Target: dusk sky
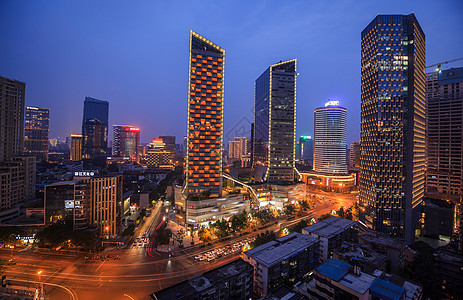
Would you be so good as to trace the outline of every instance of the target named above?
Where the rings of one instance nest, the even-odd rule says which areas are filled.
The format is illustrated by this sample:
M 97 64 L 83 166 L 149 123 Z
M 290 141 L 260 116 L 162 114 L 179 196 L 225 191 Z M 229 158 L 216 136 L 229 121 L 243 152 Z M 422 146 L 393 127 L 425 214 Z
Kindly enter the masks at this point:
M 313 135 L 313 110 L 332 98 L 348 109 L 348 143 L 360 140 L 360 33 L 377 14 L 415 14 L 426 36 L 426 65 L 463 57 L 463 1 L 208 1 L 11 1 L 1 0 L 0 7 L 0 75 L 26 83 L 26 105 L 50 108 L 50 137 L 65 137 L 73 133 L 80 133 L 84 98 L 89 96 L 110 102 L 110 124 L 138 125 L 141 129 L 141 141 L 146 142 L 160 135 L 175 135 L 178 143 L 186 133 L 189 31 L 192 29 L 225 49 L 224 120 L 224 142 L 236 135 L 248 134 L 253 119 L 254 81 L 268 66 L 277 62 L 297 58 L 299 76 L 297 82 L 297 135 Z M 449 66 L 463 66 L 461 62 Z

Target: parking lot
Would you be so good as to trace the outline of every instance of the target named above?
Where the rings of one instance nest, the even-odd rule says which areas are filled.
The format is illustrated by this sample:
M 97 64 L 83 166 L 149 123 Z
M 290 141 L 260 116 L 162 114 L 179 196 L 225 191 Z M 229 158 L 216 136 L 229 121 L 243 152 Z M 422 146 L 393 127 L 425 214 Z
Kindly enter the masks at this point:
M 211 261 L 222 257 L 242 251 L 244 246 L 247 244 L 251 243 L 256 239 L 254 238 L 247 238 L 243 240 L 239 242 L 238 242 L 215 249 L 199 254 L 194 257 L 196 261 Z

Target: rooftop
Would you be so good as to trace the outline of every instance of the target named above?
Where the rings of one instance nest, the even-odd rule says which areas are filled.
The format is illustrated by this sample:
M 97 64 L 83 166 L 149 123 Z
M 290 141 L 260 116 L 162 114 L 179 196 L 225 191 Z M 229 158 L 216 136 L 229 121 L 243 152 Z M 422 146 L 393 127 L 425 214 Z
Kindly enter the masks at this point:
M 317 271 L 333 280 L 338 281 L 342 278 L 348 273 L 350 268 L 350 264 L 338 260 L 332 259 L 330 258 L 320 265 L 316 270 Z
M 370 293 L 375 296 L 381 299 L 400 300 L 402 296 L 405 292 L 405 289 L 401 287 L 389 282 L 379 278 L 377 278 L 370 287 Z
M 151 295 L 151 299 L 186 299 L 192 299 L 197 293 L 213 286 L 217 283 L 232 276 L 249 272 L 252 274 L 253 269 L 252 266 L 240 259 L 238 259 L 220 267 L 212 270 L 164 289 L 156 292 Z
M 303 233 L 305 231 L 309 233 L 315 234 L 322 237 L 330 238 L 344 231 L 353 226 L 357 226 L 357 222 L 350 220 L 332 216 L 328 219 L 322 220 L 312 225 L 308 226 L 303 229 Z
M 244 252 L 244 254 L 254 259 L 265 266 L 270 267 L 283 260 L 295 255 L 318 242 L 318 239 L 295 232 L 290 234 L 252 249 Z

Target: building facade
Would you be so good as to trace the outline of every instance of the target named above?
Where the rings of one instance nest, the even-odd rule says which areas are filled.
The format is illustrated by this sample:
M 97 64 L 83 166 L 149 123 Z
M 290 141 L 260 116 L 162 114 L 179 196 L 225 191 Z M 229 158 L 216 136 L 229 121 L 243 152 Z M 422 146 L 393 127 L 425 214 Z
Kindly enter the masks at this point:
M 70 160 L 73 161 L 78 161 L 82 160 L 82 135 L 80 134 L 71 134 L 71 139 L 70 156 Z
M 314 145 L 314 170 L 318 172 L 326 173 L 343 174 L 347 174 L 346 149 L 346 132 L 347 128 L 346 124 L 347 118 L 347 112 L 346 108 L 339 106 L 339 101 L 330 101 L 325 104 L 325 107 L 316 108 L 314 112 Z
M 7 160 L 22 153 L 23 152 L 24 130 L 25 91 L 25 83 L 3 77 L 0 76 L 0 162 Z
M 361 162 L 359 193 L 360 211 L 359 215 L 360 221 L 370 228 L 397 237 L 405 238 L 408 243 L 412 243 L 424 193 L 425 177 L 425 115 L 426 111 L 425 90 L 425 36 L 414 14 L 408 15 L 379 15 L 362 31 L 361 39 Z
M 296 70 L 297 64 L 296 59 L 271 65 L 255 82 L 254 133 L 254 153 L 253 164 L 265 166 L 266 170 L 263 178 L 255 178 L 256 181 L 263 181 L 271 183 L 282 182 L 294 182 L 295 154 L 296 103 L 296 79 L 298 74 Z
M 351 169 L 356 169 L 360 168 L 360 156 L 361 152 L 360 143 L 358 142 L 352 142 L 350 146 L 350 150 L 349 167 Z
M 25 114 L 25 124 L 24 145 L 25 153 L 35 156 L 37 160 L 44 161 L 48 161 L 48 150 L 49 128 L 49 109 L 27 106 Z
M 221 175 L 222 169 L 223 127 L 223 106 L 224 60 L 225 50 L 193 31 L 190 32 L 189 79 L 187 133 L 186 180 L 186 186 L 185 191 L 188 197 L 204 194 L 213 197 L 220 197 L 222 193 L 222 180 Z
M 168 150 L 166 144 L 162 138 L 153 138 L 153 141 L 149 145 L 148 150 L 147 148 L 146 162 L 148 166 L 162 168 L 172 168 L 173 164 L 174 152 L 170 150 Z
M 113 125 L 113 132 L 112 155 L 114 156 L 126 158 L 133 162 L 139 162 L 139 153 L 140 133 L 140 129 L 136 127 L 125 125 Z
M 108 145 L 108 124 L 109 102 L 96 99 L 89 97 L 85 97 L 84 106 L 82 128 L 83 143 L 82 152 L 84 158 L 93 158 L 107 155 Z
M 175 136 L 159 136 L 159 137 L 165 144 L 166 149 L 170 151 L 175 152 L 175 146 L 176 140 Z
M 243 260 L 254 266 L 254 294 L 255 298 L 263 297 L 273 290 L 285 283 L 288 284 L 297 282 L 309 274 L 312 270 L 318 266 L 319 260 L 319 243 L 317 239 L 295 232 L 278 239 L 259 246 L 247 251 L 243 252 Z
M 427 194 L 444 199 L 448 199 L 459 200 L 463 193 L 463 83 L 463 67 L 459 67 L 437 72 L 429 73 L 426 79 L 427 123 L 427 156 L 426 190 Z
M 312 136 L 309 136 L 305 135 L 307 136 L 301 136 L 299 140 L 299 158 L 303 160 L 307 163 L 311 165 L 313 165 L 314 153 L 314 138 L 313 140 Z

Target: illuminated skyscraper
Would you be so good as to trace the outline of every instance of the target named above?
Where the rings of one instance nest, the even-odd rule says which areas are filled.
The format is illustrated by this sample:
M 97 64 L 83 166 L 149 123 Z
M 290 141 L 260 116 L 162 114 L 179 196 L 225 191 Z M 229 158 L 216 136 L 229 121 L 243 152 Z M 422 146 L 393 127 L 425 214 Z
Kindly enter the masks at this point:
M 189 80 L 187 132 L 186 181 L 185 192 L 189 198 L 203 194 L 212 197 L 222 196 L 222 181 L 221 174 L 222 170 L 223 100 L 224 58 L 225 50 L 193 31 L 190 31 Z
M 314 147 L 314 139 L 310 136 L 301 136 L 299 140 L 299 159 L 303 159 L 304 160 L 311 165 L 313 165 Z
M 314 112 L 314 123 L 315 133 L 314 140 L 315 144 L 314 155 L 314 171 L 325 173 L 346 174 L 347 173 L 346 150 L 346 126 L 347 112 L 346 108 L 339 106 L 339 101 L 329 101 L 322 107 L 316 108 Z
M 73 161 L 78 161 L 82 160 L 82 135 L 80 134 L 71 134 L 71 139 L 70 156 L 70 160 Z
M 139 162 L 139 151 L 140 133 L 140 129 L 136 127 L 125 125 L 113 125 L 113 132 L 112 155 L 127 158 L 134 162 Z
M 25 153 L 35 156 L 37 160 L 48 161 L 48 150 L 49 128 L 49 109 L 34 107 L 27 106 L 25 116 L 25 128 L 24 143 Z
M 360 221 L 372 229 L 405 239 L 409 243 L 414 242 L 414 234 L 421 207 L 425 181 L 425 113 L 426 108 L 425 91 L 425 36 L 414 14 L 408 15 L 379 15 L 362 31 L 361 39 L 361 158 L 359 209 Z
M 83 121 L 82 125 L 83 145 L 83 154 L 84 158 L 93 158 L 107 155 L 108 141 L 108 124 L 109 102 L 96 99 L 90 97 L 86 97 L 84 103 Z
M 261 180 L 274 183 L 279 182 L 294 182 L 295 154 L 296 103 L 296 59 L 292 60 L 278 63 L 270 66 L 255 82 L 255 110 L 254 114 L 255 118 L 254 137 L 254 152 L 253 165 L 262 165 L 266 167 L 266 173 Z M 260 180 L 260 178 L 255 178 L 255 180 Z

